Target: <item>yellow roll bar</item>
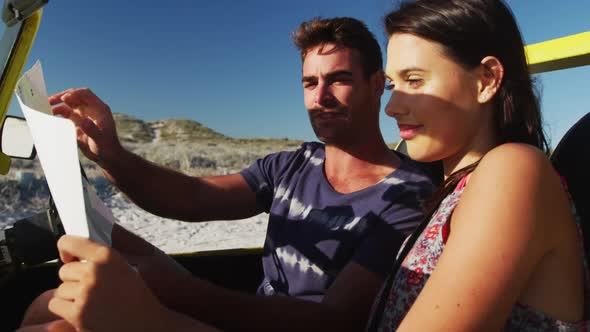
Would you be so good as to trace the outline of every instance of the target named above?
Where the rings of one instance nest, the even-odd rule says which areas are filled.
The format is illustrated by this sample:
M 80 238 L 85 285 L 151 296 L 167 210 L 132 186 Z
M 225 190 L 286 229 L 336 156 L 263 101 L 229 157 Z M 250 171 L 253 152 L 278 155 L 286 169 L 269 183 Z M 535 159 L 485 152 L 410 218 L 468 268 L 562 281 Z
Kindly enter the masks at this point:
M 15 42 L 5 68 L 4 73 L 0 82 L 0 127 L 2 126 L 9 105 L 12 98 L 13 92 L 20 75 L 25 65 L 29 52 L 31 48 L 40 24 L 42 14 L 42 10 L 39 10 L 24 20 L 20 29 L 20 33 Z M 0 152 L 0 174 L 4 175 L 8 173 L 11 161 L 11 158 Z
M 527 56 L 530 72 L 533 74 L 577 67 L 586 65 L 590 65 L 590 31 L 551 40 L 526 46 L 525 51 Z

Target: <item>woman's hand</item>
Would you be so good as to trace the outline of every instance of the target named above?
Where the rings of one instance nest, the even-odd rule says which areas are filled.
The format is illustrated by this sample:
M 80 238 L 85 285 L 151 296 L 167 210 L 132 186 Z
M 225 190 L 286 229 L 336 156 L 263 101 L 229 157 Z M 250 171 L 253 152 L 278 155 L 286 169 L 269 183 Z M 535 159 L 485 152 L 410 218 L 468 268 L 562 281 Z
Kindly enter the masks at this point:
M 104 331 L 155 331 L 168 329 L 165 323 L 170 316 L 170 312 L 159 303 L 140 277 L 115 250 L 95 243 L 87 239 L 66 235 L 59 240 L 58 245 L 60 256 L 65 264 L 59 271 L 59 277 L 63 282 L 56 291 L 48 306 L 50 311 L 62 317 L 75 328 L 79 330 Z

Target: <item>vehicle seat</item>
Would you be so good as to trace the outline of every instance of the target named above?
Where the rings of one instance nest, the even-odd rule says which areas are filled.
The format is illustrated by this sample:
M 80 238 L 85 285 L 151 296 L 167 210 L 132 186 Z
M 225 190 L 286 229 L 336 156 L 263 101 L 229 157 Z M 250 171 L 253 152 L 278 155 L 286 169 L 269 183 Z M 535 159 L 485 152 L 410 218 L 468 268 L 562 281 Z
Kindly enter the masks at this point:
M 567 183 L 579 217 L 581 222 L 584 238 L 584 247 L 586 259 L 590 259 L 590 113 L 588 113 L 569 129 L 557 146 L 552 154 L 551 159 L 554 166 L 561 176 L 565 178 Z

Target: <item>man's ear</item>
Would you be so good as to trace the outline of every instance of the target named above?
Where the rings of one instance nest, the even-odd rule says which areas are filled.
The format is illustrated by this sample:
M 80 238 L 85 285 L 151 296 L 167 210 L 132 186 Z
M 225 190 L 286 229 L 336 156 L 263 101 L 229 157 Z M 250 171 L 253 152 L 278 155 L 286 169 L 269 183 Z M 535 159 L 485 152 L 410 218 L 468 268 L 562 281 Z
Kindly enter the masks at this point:
M 482 104 L 489 102 L 496 94 L 503 80 L 504 74 L 504 68 L 501 62 L 496 57 L 488 56 L 481 60 L 480 65 L 478 87 L 478 102 Z
M 373 90 L 376 95 L 376 96 L 380 98 L 383 94 L 384 92 L 386 79 L 385 78 L 385 74 L 383 70 L 377 70 L 376 72 L 372 74 L 370 79 Z

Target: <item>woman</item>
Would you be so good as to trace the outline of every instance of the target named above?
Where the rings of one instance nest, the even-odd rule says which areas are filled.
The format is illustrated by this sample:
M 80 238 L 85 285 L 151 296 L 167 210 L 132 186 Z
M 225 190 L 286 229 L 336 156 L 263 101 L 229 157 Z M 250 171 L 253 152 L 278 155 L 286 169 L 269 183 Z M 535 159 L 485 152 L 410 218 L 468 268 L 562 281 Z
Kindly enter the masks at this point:
M 385 112 L 395 118 L 411 157 L 420 161 L 442 160 L 446 181 L 433 203 L 431 216 L 418 237 L 407 242 L 408 253 L 400 252 L 401 265 L 392 276 L 375 305 L 370 329 L 410 331 L 555 330 L 570 331 L 583 327 L 586 277 L 581 242 L 566 192 L 547 158 L 548 146 L 542 130 L 539 106 L 527 67 L 521 35 L 509 8 L 499 0 L 419 0 L 387 15 L 385 25 L 389 37 L 386 72 L 392 93 Z

